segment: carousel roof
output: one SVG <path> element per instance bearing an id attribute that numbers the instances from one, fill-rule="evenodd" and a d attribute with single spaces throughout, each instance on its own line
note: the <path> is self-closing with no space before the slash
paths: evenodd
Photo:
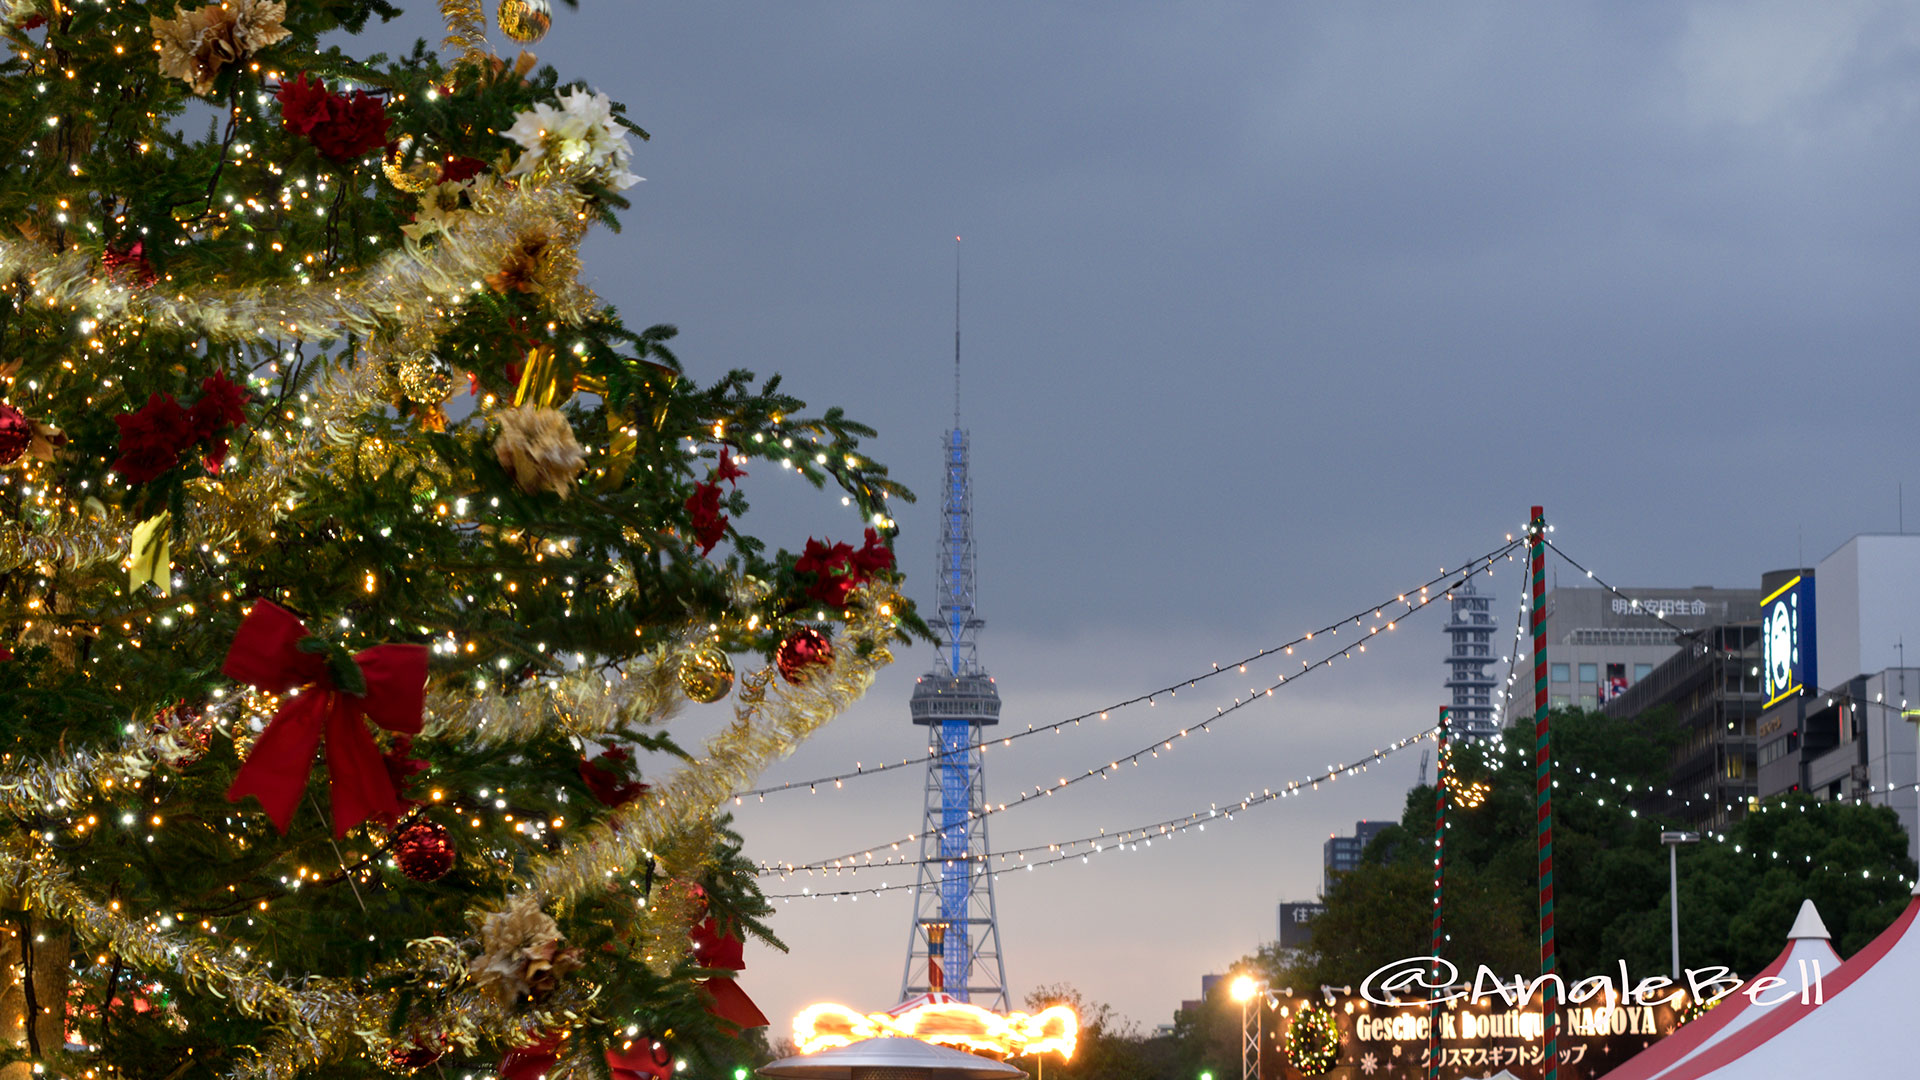
<path id="1" fill-rule="evenodd" d="M 1027 1075 L 1021 1069 L 992 1059 L 906 1037 L 881 1037 L 868 1039 L 817 1053 L 786 1058 L 758 1068 L 759 1075 L 777 1080 L 1009 1080 Z"/>

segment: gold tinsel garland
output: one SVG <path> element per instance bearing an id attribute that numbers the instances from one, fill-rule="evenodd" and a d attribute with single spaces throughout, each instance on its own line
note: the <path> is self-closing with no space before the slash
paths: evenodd
<path id="1" fill-rule="evenodd" d="M 563 175 L 546 184 L 498 182 L 474 185 L 475 210 L 463 214 L 432 249 L 394 251 L 351 282 L 333 282 L 271 291 L 255 288 L 163 297 L 90 276 L 88 256 L 77 250 L 51 257 L 33 244 L 0 238 L 0 281 L 24 274 L 38 302 L 90 308 L 102 319 L 125 316 L 194 326 L 211 336 L 292 338 L 323 341 L 351 332 L 367 338 L 359 354 L 331 368 L 312 392 L 305 411 L 312 427 L 277 439 L 263 430 L 242 467 L 217 480 L 195 480 L 185 515 L 174 526 L 178 548 L 221 542 L 241 533 L 264 534 L 291 490 L 294 474 L 329 444 L 338 453 L 365 452 L 351 418 L 386 406 L 385 368 L 395 359 L 427 352 L 449 313 L 418 298 L 468 293 L 529 237 L 548 237 L 556 258 L 571 261 L 582 233 L 578 193 Z M 96 500 L 59 504 L 29 525 L 0 519 L 0 572 L 42 564 L 76 569 L 126 558 L 136 521 Z M 595 295 L 568 275 L 544 298 L 561 318 L 576 324 L 599 306 Z"/>
<path id="2" fill-rule="evenodd" d="M 101 321 L 140 321 L 190 328 L 217 340 L 338 340 L 350 334 L 373 339 L 401 326 L 435 328 L 449 314 L 441 305 L 456 306 L 530 240 L 573 248 L 584 233 L 583 198 L 567 173 L 538 180 L 477 182 L 468 190 L 473 210 L 460 214 L 431 248 L 404 247 L 388 252 L 359 274 L 296 285 L 226 287 L 168 294 L 163 283 L 148 289 L 135 288 L 98 274 L 93 253 L 78 247 L 56 255 L 31 241 L 0 238 L 0 280 L 24 279 L 34 304 L 85 311 Z M 576 325 L 598 304 L 592 291 L 569 278 L 542 297 L 562 321 Z"/>
<path id="3" fill-rule="evenodd" d="M 439 0 L 439 8 L 448 31 L 444 44 L 450 49 L 459 51 L 463 62 L 481 67 L 494 56 L 487 42 L 485 29 L 487 24 L 484 6 L 479 0 Z"/>

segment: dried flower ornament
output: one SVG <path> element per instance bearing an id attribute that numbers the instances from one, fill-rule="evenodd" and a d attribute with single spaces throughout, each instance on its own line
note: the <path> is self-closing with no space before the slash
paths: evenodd
<path id="1" fill-rule="evenodd" d="M 152 17 L 150 21 L 162 74 L 185 81 L 196 95 L 207 95 L 221 69 L 289 36 L 289 32 L 283 25 L 286 3 L 269 0 L 229 0 L 190 11 L 177 7 L 174 18 Z"/>
<path id="2" fill-rule="evenodd" d="M 470 975 L 478 988 L 494 997 L 503 1008 L 512 1009 L 523 998 L 537 999 L 551 993 L 560 979 L 582 965 L 579 950 L 566 947 L 555 920 L 543 911 L 532 893 L 522 893 L 504 910 L 486 915 L 480 930 L 481 954 L 471 962 Z"/>
<path id="3" fill-rule="evenodd" d="M 501 430 L 495 441 L 496 457 L 521 490 L 530 494 L 548 490 L 565 499 L 584 465 L 585 457 L 569 423 L 560 411 L 550 407 L 528 405 L 500 410 L 496 415 Z"/>

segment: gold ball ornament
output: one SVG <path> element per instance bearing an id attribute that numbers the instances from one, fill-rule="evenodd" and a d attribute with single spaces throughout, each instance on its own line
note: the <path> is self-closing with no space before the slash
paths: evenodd
<path id="1" fill-rule="evenodd" d="M 410 356 L 399 364 L 396 377 L 401 392 L 410 400 L 423 405 L 437 405 L 451 398 L 455 387 L 455 375 L 446 363 L 431 355 Z"/>
<path id="2" fill-rule="evenodd" d="M 695 647 L 681 655 L 677 672 L 681 689 L 689 699 L 702 704 L 711 704 L 726 696 L 733 686 L 735 675 L 730 659 L 724 651 L 710 645 Z"/>
<path id="3" fill-rule="evenodd" d="M 522 44 L 531 44 L 539 41 L 546 35 L 551 23 L 551 0 L 501 0 L 497 12 L 497 23 L 502 32 L 511 39 Z"/>
<path id="4" fill-rule="evenodd" d="M 441 170 L 438 164 L 425 156 L 418 158 L 408 167 L 402 167 L 412 143 L 412 137 L 402 135 L 382 158 L 382 171 L 392 185 L 402 192 L 418 194 L 427 190 L 438 182 Z"/>

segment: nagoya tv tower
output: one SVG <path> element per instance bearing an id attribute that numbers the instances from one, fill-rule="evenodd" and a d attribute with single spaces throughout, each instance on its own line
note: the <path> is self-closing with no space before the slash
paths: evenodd
<path id="1" fill-rule="evenodd" d="M 999 722 L 1000 701 L 994 682 L 978 662 L 975 639 L 984 622 L 975 615 L 975 551 L 969 471 L 969 434 L 960 424 L 960 272 L 956 247 L 954 387 L 954 423 L 943 444 L 944 484 L 936 625 L 944 634 L 933 669 L 918 680 L 910 701 L 912 722 L 929 728 L 931 752 L 926 778 L 919 869 L 901 997 L 904 1002 L 919 994 L 942 994 L 1004 1013 L 1008 1007 L 992 880 L 987 863 L 989 853 L 980 744 L 983 727 Z"/>

